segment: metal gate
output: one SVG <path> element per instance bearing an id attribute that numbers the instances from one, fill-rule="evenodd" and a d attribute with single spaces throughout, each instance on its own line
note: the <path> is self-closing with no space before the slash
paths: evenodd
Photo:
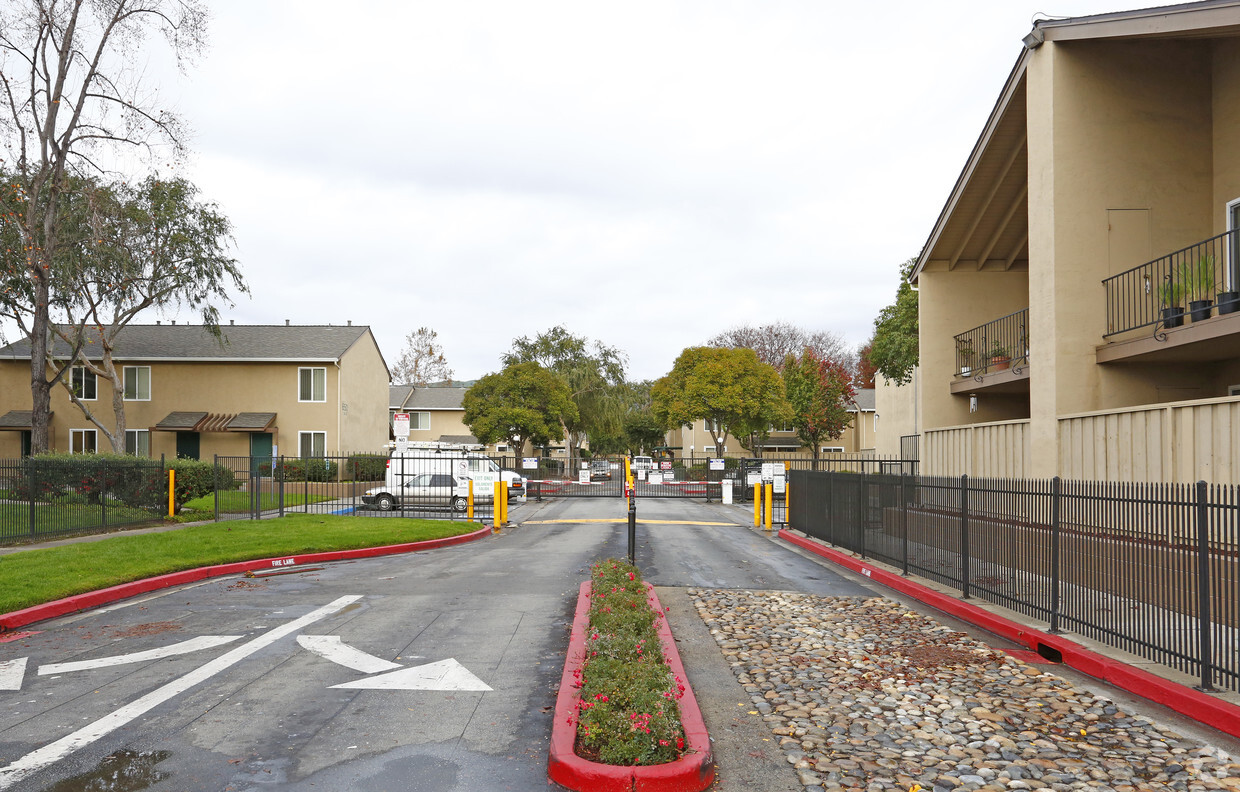
<path id="1" fill-rule="evenodd" d="M 540 459 L 538 468 L 521 470 L 527 481 L 527 496 L 538 501 L 550 498 L 568 497 L 624 498 L 624 457 L 610 457 L 578 460 L 575 472 L 564 460 Z M 681 460 L 653 460 L 650 470 L 635 468 L 633 472 L 637 498 L 684 498 L 716 501 L 721 498 L 721 476 L 717 475 L 711 481 Z M 504 460 L 500 465 L 510 469 L 521 469 L 512 462 L 520 460 Z"/>

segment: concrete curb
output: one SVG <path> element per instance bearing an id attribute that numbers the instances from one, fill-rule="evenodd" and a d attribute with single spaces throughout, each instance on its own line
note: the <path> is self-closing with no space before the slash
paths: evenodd
<path id="1" fill-rule="evenodd" d="M 151 591 L 197 581 L 207 578 L 263 569 L 288 568 L 304 564 L 373 557 L 432 549 L 474 541 L 492 534 L 492 526 L 485 526 L 477 531 L 452 537 L 396 545 L 252 560 L 195 568 L 144 579 L 65 598 L 0 615 L 0 633 L 51 618 L 113 602 Z"/>
<path id="2" fill-rule="evenodd" d="M 548 779 L 565 787 L 583 792 L 630 792 L 635 789 L 653 792 L 702 792 L 714 782 L 715 771 L 709 735 L 665 617 L 658 620 L 658 632 L 664 655 L 673 673 L 683 681 L 686 689 L 680 701 L 681 720 L 689 750 L 686 755 L 670 763 L 648 766 L 617 766 L 592 762 L 576 755 L 574 751 L 579 697 L 574 674 L 584 665 L 586 632 L 588 620 L 590 581 L 581 584 L 564 670 L 557 698 L 548 761 Z M 646 583 L 648 604 L 658 613 L 664 612 L 652 586 Z"/>
<path id="3" fill-rule="evenodd" d="M 1240 708 L 1195 689 L 1165 679 L 1128 664 L 1086 649 L 1061 635 L 1047 633 L 1028 627 L 949 595 L 936 591 L 893 572 L 878 568 L 807 537 L 799 536 L 784 529 L 777 534 L 780 538 L 971 624 L 1025 646 L 1045 657 L 1046 650 L 1059 654 L 1063 663 L 1077 670 L 1174 710 L 1192 719 L 1233 736 L 1240 737 Z"/>

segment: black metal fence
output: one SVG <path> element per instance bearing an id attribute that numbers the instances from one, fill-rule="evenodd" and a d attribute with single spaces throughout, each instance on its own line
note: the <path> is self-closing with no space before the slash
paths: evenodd
<path id="1" fill-rule="evenodd" d="M 40 459 L 36 457 L 14 460 L 0 460 L 0 542 L 14 543 L 66 535 L 100 532 L 157 520 L 167 511 L 167 478 L 162 461 L 145 459 L 121 460 L 83 455 L 73 459 Z"/>
<path id="2" fill-rule="evenodd" d="M 1110 277 L 1102 281 L 1106 294 L 1107 337 L 1142 327 L 1161 324 L 1165 329 L 1183 325 L 1186 314 L 1194 322 L 1209 319 L 1215 309 L 1220 315 L 1240 311 L 1240 229 L 1234 229 Z"/>
<path id="3" fill-rule="evenodd" d="M 1010 369 L 1017 371 L 1028 364 L 1030 342 L 1028 312 L 1026 308 L 954 336 L 956 351 L 956 376 L 961 377 L 978 377 Z"/>
<path id="4" fill-rule="evenodd" d="M 1068 630 L 1201 678 L 1201 687 L 1240 690 L 1240 486 L 1139 484 L 1050 480 L 987 480 L 793 471 L 789 523 L 806 534 L 960 590 L 963 598 L 976 596 L 1048 623 L 1050 631 Z"/>
<path id="5" fill-rule="evenodd" d="M 494 489 L 481 474 L 490 474 L 490 481 L 500 477 L 491 460 L 481 456 L 397 456 L 371 455 L 345 455 L 307 458 L 281 457 L 215 457 L 215 464 L 231 472 L 231 478 L 218 484 L 214 494 L 214 519 L 221 520 L 304 513 L 320 514 L 418 517 L 432 519 L 464 520 L 471 515 L 475 521 L 491 520 L 494 515 Z M 519 486 L 510 496 L 523 497 Z"/>

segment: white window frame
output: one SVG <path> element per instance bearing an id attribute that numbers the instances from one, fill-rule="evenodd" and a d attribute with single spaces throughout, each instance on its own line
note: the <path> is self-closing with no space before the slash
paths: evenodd
<path id="1" fill-rule="evenodd" d="M 510 450 L 508 444 L 496 444 L 495 448 L 497 453 L 504 453 Z"/>
<path id="2" fill-rule="evenodd" d="M 322 458 L 326 457 L 326 431 L 309 430 L 309 431 L 298 431 L 298 450 L 299 458 L 305 459 L 312 458 Z M 316 455 L 314 452 L 315 437 L 322 437 L 322 452 Z M 304 454 L 304 445 L 306 437 L 310 437 L 310 454 Z"/>
<path id="3" fill-rule="evenodd" d="M 151 401 L 151 366 L 123 366 L 123 401 Z M 138 376 L 138 371 L 145 368 L 146 374 L 146 392 L 144 397 L 139 391 L 140 382 Z M 131 371 L 134 373 L 135 378 L 134 397 L 129 397 L 129 387 Z"/>
<path id="4" fill-rule="evenodd" d="M 298 398 L 298 403 L 324 403 L 327 401 L 326 394 L 326 367 L 299 367 L 297 380 Z M 302 381 L 302 372 L 311 371 L 310 378 L 309 398 L 303 398 Z M 316 374 L 314 372 L 322 372 L 322 398 L 314 398 L 315 392 L 315 384 Z"/>
<path id="5" fill-rule="evenodd" d="M 1225 227 L 1230 232 L 1238 227 L 1235 222 L 1236 213 L 1240 211 L 1240 197 L 1226 202 L 1225 213 Z M 1224 268 L 1224 275 L 1225 289 L 1231 291 L 1240 290 L 1240 284 L 1232 282 L 1232 271 L 1240 272 L 1240 262 L 1230 261 L 1230 266 Z M 1228 246 L 1227 257 L 1233 256 L 1240 245 L 1234 242 Z"/>
<path id="6" fill-rule="evenodd" d="M 70 454 L 78 454 L 97 453 L 98 449 L 98 433 L 96 429 L 70 429 Z M 88 435 L 91 439 L 92 450 L 86 450 L 85 439 Z"/>
<path id="7" fill-rule="evenodd" d="M 428 411 L 412 411 L 408 413 L 410 421 L 410 431 L 423 431 L 430 430 L 431 426 L 431 413 Z"/>
<path id="8" fill-rule="evenodd" d="M 844 453 L 845 449 L 844 447 L 829 446 L 825 446 L 821 448 L 821 453 Z"/>
<path id="9" fill-rule="evenodd" d="M 97 400 L 98 381 L 97 375 L 85 366 L 73 366 L 70 375 L 70 386 L 76 390 L 76 383 L 79 377 L 79 372 L 81 372 L 82 389 L 83 393 L 77 394 L 77 398 L 81 401 L 93 401 Z M 85 395 L 85 386 L 88 377 L 93 386 L 92 391 L 94 392 L 89 396 Z"/>
<path id="10" fill-rule="evenodd" d="M 150 458 L 150 434 L 149 430 L 141 429 L 137 430 L 127 429 L 125 433 L 125 449 L 126 453 L 137 457 Z M 141 446 L 145 446 L 144 450 Z"/>

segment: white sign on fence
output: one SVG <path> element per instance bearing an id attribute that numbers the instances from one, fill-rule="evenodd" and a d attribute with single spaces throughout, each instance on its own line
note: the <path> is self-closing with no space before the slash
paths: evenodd
<path id="1" fill-rule="evenodd" d="M 711 458 L 709 461 L 709 470 L 714 471 L 721 471 L 725 469 L 724 459 L 719 459 Z"/>
<path id="2" fill-rule="evenodd" d="M 539 461 L 538 457 L 524 457 L 522 460 L 522 469 L 527 470 L 537 470 Z"/>
<path id="3" fill-rule="evenodd" d="M 579 477 L 578 484 L 590 484 L 590 470 L 588 467 L 579 470 Z"/>
<path id="4" fill-rule="evenodd" d="M 410 416 L 406 413 L 397 413 L 393 415 L 393 430 L 394 436 L 398 439 L 407 439 L 410 433 Z"/>

